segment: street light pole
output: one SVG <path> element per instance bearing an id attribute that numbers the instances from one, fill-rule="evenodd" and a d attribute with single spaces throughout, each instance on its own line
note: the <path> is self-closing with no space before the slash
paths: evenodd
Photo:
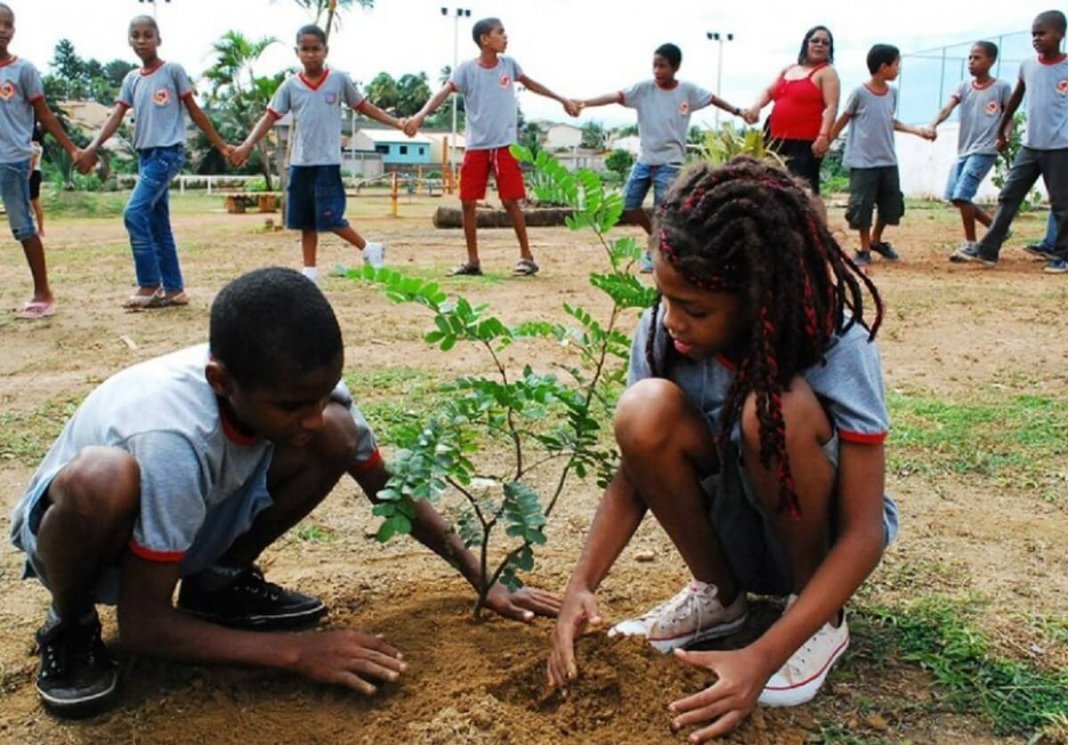
<path id="1" fill-rule="evenodd" d="M 716 85 L 715 93 L 717 98 L 721 98 L 722 73 L 723 69 L 723 45 L 724 41 L 733 41 L 734 37 L 734 33 L 706 32 L 707 39 L 717 42 L 718 48 L 718 55 Z M 714 127 L 718 132 L 720 124 L 720 109 L 715 106 L 714 121 Z"/>
<path id="2" fill-rule="evenodd" d="M 465 8 L 450 8 L 442 6 L 441 11 L 442 16 L 448 17 L 451 9 L 454 22 L 454 40 L 452 74 L 454 74 L 458 63 L 458 25 L 461 17 L 470 17 L 472 10 Z M 451 133 L 449 143 L 449 163 L 450 169 L 455 175 L 457 117 L 458 103 L 456 96 L 452 96 L 452 112 Z"/>
<path id="3" fill-rule="evenodd" d="M 138 0 L 140 4 L 149 3 L 152 7 L 152 14 L 154 20 L 157 16 L 157 3 L 161 0 Z M 163 2 L 170 3 L 171 0 L 162 0 Z"/>

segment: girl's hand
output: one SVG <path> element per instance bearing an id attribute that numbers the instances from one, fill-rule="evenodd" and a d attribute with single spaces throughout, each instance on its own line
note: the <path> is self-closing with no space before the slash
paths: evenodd
<path id="1" fill-rule="evenodd" d="M 566 690 L 566 685 L 577 677 L 577 668 L 574 652 L 574 639 L 582 634 L 588 626 L 600 626 L 602 621 L 593 592 L 584 590 L 569 593 L 565 599 L 551 637 L 551 651 L 547 668 L 549 686 Z"/>
<path id="2" fill-rule="evenodd" d="M 499 582 L 488 592 L 486 606 L 503 617 L 529 623 L 538 615 L 553 618 L 557 616 L 561 607 L 561 599 L 559 595 L 535 588 L 525 587 L 513 592 Z"/>
<path id="3" fill-rule="evenodd" d="M 764 686 L 774 671 L 767 670 L 764 661 L 747 648 L 734 651 L 695 651 L 675 650 L 676 656 L 689 664 L 705 668 L 715 673 L 717 680 L 703 691 L 671 703 L 668 708 L 675 716 L 671 727 L 676 730 L 704 723 L 709 725 L 690 733 L 688 740 L 693 743 L 701 743 L 727 734 L 740 724 L 752 711 Z"/>

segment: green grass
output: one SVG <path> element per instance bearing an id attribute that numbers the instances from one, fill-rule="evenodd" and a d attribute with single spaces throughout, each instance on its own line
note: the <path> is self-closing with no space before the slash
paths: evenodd
<path id="1" fill-rule="evenodd" d="M 1062 498 L 1068 477 L 1064 462 L 1068 449 L 1068 399 L 1048 396 L 988 393 L 980 400 L 959 402 L 921 394 L 894 392 L 887 397 L 893 425 L 888 453 L 891 471 L 902 478 L 917 473 L 931 478 L 949 474 L 994 480 L 997 485 L 1015 489 L 1034 490 L 1046 501 L 1056 502 Z"/>
<path id="2" fill-rule="evenodd" d="M 882 736 L 865 736 L 850 731 L 838 723 L 826 722 L 821 722 L 820 731 L 805 740 L 811 745 L 907 745 L 912 742 L 906 739 L 900 740 L 892 740 Z"/>
<path id="3" fill-rule="evenodd" d="M 389 367 L 369 370 L 358 370 L 346 374 L 346 381 L 357 400 L 359 406 L 382 444 L 391 445 L 395 440 L 395 433 L 399 428 L 423 421 L 427 413 L 438 406 L 445 397 L 438 389 L 441 382 L 422 369 L 405 367 Z"/>
<path id="4" fill-rule="evenodd" d="M 851 629 L 856 643 L 850 655 L 881 661 L 894 658 L 919 665 L 933 678 L 936 704 L 943 703 L 959 713 L 981 717 L 999 737 L 1013 734 L 1029 736 L 1055 724 L 1068 710 L 1068 671 L 1041 669 L 1027 662 L 996 657 L 990 652 L 988 639 L 974 624 L 981 602 L 973 597 L 963 601 L 936 596 L 926 596 L 904 606 L 863 606 L 851 616 Z M 827 740 L 831 742 L 851 742 L 847 740 Z"/>
<path id="5" fill-rule="evenodd" d="M 41 196 L 42 207 L 47 219 L 58 217 L 79 218 L 90 217 L 113 218 L 122 214 L 129 194 L 116 192 L 97 192 L 50 190 L 44 189 Z"/>
<path id="6" fill-rule="evenodd" d="M 55 397 L 48 400 L 38 408 L 28 411 L 14 412 L 9 411 L 0 413 L 0 459 L 14 459 L 28 466 L 36 466 L 45 455 L 67 420 L 74 412 L 80 401 L 73 398 Z"/>
<path id="7" fill-rule="evenodd" d="M 293 532 L 298 540 L 311 543 L 324 544 L 333 542 L 336 538 L 334 531 L 321 525 L 305 521 L 300 523 L 294 528 Z"/>

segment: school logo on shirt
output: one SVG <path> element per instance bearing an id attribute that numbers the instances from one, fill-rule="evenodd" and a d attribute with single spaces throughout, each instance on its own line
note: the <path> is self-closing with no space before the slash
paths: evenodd
<path id="1" fill-rule="evenodd" d="M 155 105 L 162 107 L 167 105 L 171 99 L 169 90 L 165 89 L 158 89 L 153 96 L 153 101 Z"/>
<path id="2" fill-rule="evenodd" d="M 690 103 L 684 101 L 679 104 L 679 113 L 684 116 L 690 114 Z"/>
<path id="3" fill-rule="evenodd" d="M 1000 104 L 996 101 L 991 101 L 986 105 L 985 110 L 988 115 L 996 115 L 1000 110 Z"/>
<path id="4" fill-rule="evenodd" d="M 334 105 L 337 101 L 337 95 L 331 92 L 329 92 L 324 95 L 324 100 L 327 105 Z"/>
<path id="5" fill-rule="evenodd" d="M 512 80 L 509 74 L 505 73 L 502 73 L 499 79 L 499 84 L 501 88 L 508 88 L 511 86 Z"/>
<path id="6" fill-rule="evenodd" d="M 0 99 L 6 102 L 11 100 L 16 95 L 16 87 L 9 81 L 4 81 L 0 86 Z"/>
<path id="7" fill-rule="evenodd" d="M 1068 95 L 1068 79 L 1064 79 L 1059 82 L 1056 87 L 1057 92 L 1061 95 Z"/>

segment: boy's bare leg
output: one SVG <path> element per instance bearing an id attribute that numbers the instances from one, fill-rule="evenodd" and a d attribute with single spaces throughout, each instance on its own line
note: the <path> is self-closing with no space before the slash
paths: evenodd
<path id="1" fill-rule="evenodd" d="M 973 204 L 968 202 L 959 201 L 955 203 L 958 208 L 960 213 L 965 240 L 969 243 L 975 243 L 977 239 L 976 234 L 976 214 Z"/>
<path id="2" fill-rule="evenodd" d="M 41 303 L 52 303 L 54 298 L 48 282 L 46 260 L 43 245 L 39 235 L 35 235 L 21 242 L 24 253 L 31 272 L 33 284 L 33 301 Z"/>
<path id="3" fill-rule="evenodd" d="M 643 500 L 674 543 L 695 579 L 716 585 L 725 606 L 733 602 L 738 590 L 711 520 L 706 496 L 700 485 L 700 478 L 717 470 L 715 442 L 704 418 L 688 401 L 679 386 L 662 379 L 646 379 L 629 388 L 620 399 L 615 418 L 615 433 L 621 452 L 623 469 Z"/>
<path id="4" fill-rule="evenodd" d="M 793 592 L 799 593 L 820 566 L 830 548 L 830 514 L 836 474 L 821 448 L 832 436 L 831 425 L 823 408 L 812 389 L 802 379 L 794 379 L 782 397 L 783 418 L 786 431 L 786 449 L 801 510 L 801 517 L 796 519 L 780 508 L 779 479 L 773 464 L 771 469 L 764 469 L 760 462 L 759 420 L 756 415 L 755 395 L 750 394 L 742 413 L 743 457 L 747 474 L 756 496 L 762 503 L 786 552 L 786 557 L 792 569 Z"/>
<path id="5" fill-rule="evenodd" d="M 477 215 L 476 211 L 477 203 L 473 200 L 468 201 L 462 201 L 462 221 L 467 253 L 467 263 L 473 266 L 479 266 L 480 262 L 478 254 L 477 239 Z"/>
<path id="6" fill-rule="evenodd" d="M 860 250 L 862 253 L 866 253 L 870 251 L 872 240 L 871 228 L 860 228 L 858 230 L 860 245 Z"/>
<path id="7" fill-rule="evenodd" d="M 872 243 L 881 243 L 883 233 L 887 225 L 881 217 L 876 219 L 875 227 L 871 234 L 869 245 Z"/>
<path id="8" fill-rule="evenodd" d="M 356 247 L 358 249 L 362 251 L 366 246 L 366 241 L 355 229 L 350 226 L 333 230 L 332 232 Z"/>
<path id="9" fill-rule="evenodd" d="M 525 218 L 517 200 L 502 200 L 502 204 L 512 220 L 514 228 L 520 247 L 521 258 L 533 261 L 533 256 L 530 250 L 526 226 Z"/>
<path id="10" fill-rule="evenodd" d="M 37 534 L 38 552 L 52 597 L 53 608 L 61 619 L 78 619 L 94 606 L 93 593 L 97 579 L 106 568 L 116 563 L 128 545 L 140 502 L 140 471 L 136 460 L 126 452 L 109 447 L 91 447 L 83 450 L 59 472 L 49 487 L 49 504 L 44 513 Z"/>
<path id="11" fill-rule="evenodd" d="M 302 231 L 301 236 L 301 241 L 303 260 L 303 266 L 306 268 L 312 268 L 317 266 L 317 252 L 318 234 L 314 231 Z"/>

